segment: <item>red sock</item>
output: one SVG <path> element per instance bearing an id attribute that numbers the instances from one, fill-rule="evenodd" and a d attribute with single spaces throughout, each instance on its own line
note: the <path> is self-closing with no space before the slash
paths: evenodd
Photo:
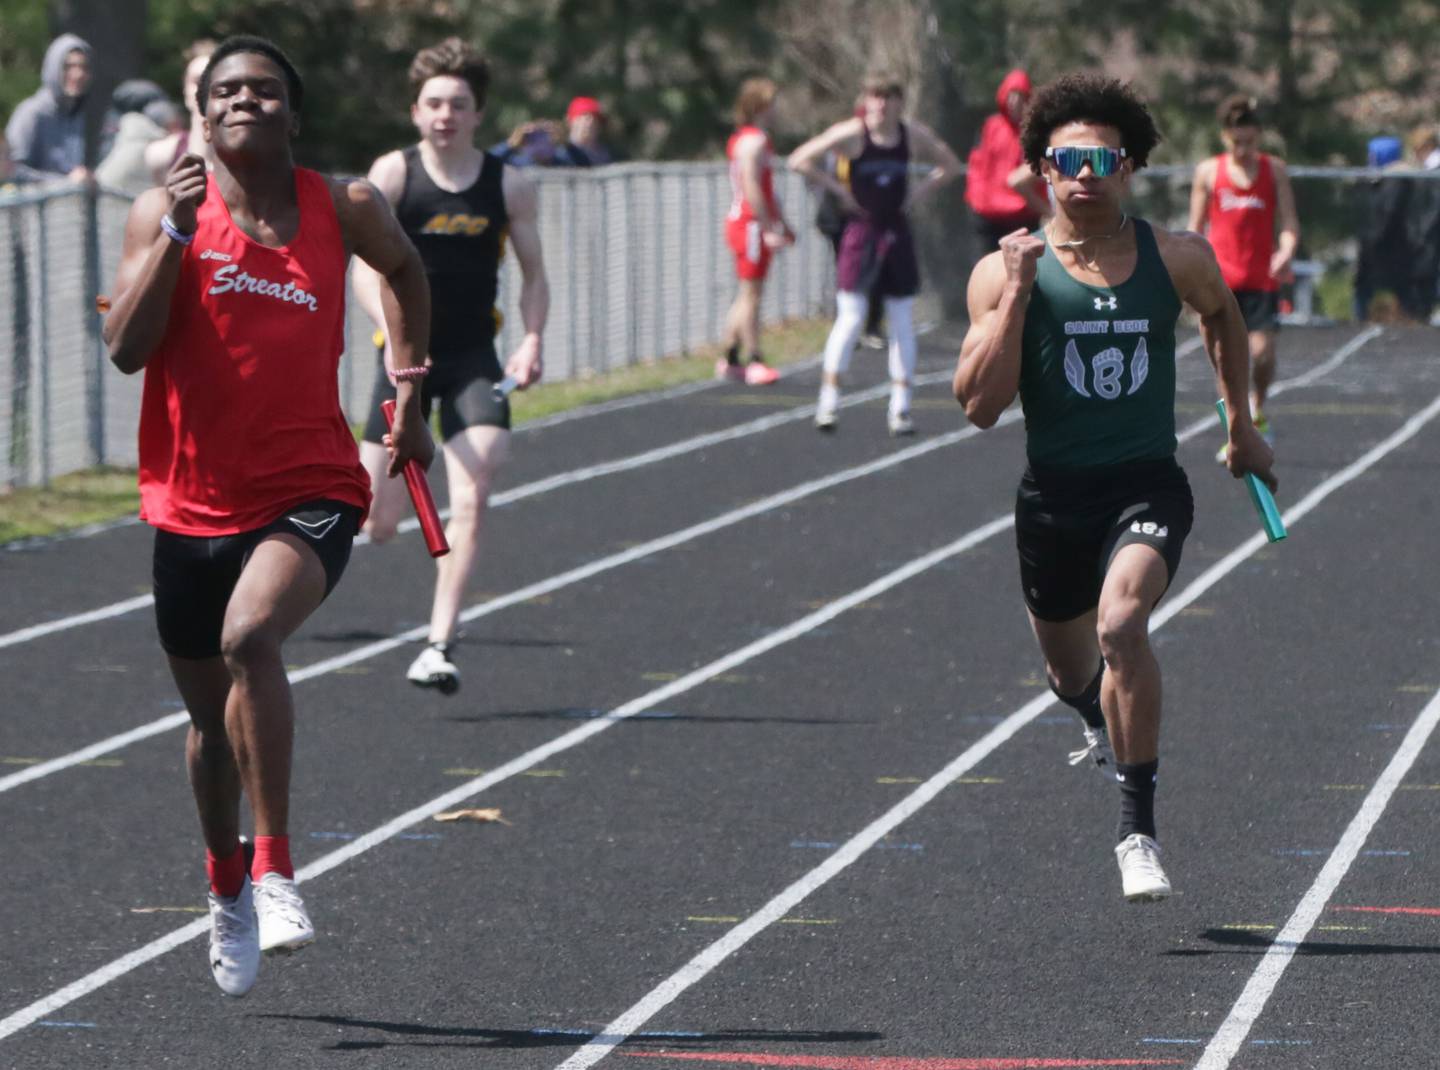
<path id="1" fill-rule="evenodd" d="M 251 879 L 257 883 L 266 872 L 276 872 L 289 879 L 293 879 L 294 872 L 290 857 L 288 836 L 255 836 L 255 853 L 251 868 Z"/>
<path id="2" fill-rule="evenodd" d="M 206 854 L 206 867 L 211 889 L 216 895 L 232 898 L 240 893 L 245 877 L 245 869 L 243 845 L 237 844 L 235 850 L 227 857 L 219 858 L 207 849 Z"/>

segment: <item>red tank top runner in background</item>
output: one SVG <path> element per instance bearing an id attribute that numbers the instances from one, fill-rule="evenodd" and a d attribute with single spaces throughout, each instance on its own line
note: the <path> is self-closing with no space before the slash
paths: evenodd
<path id="1" fill-rule="evenodd" d="M 293 505 L 325 497 L 369 509 L 369 483 L 339 401 L 337 367 L 343 347 L 346 252 L 327 181 L 316 172 L 297 168 L 295 174 L 300 223 L 293 240 L 282 248 L 269 248 L 249 238 L 233 222 L 212 174 L 200 209 L 194 241 L 186 248 L 164 338 L 146 366 L 139 435 L 141 518 L 155 527 L 181 535 L 214 536 L 239 533 L 265 526 Z"/>
<path id="2" fill-rule="evenodd" d="M 732 200 L 727 219 L 748 222 L 756 218 L 754 207 L 746 199 L 736 158 L 736 145 L 741 138 L 754 134 L 764 138 L 760 167 L 760 183 L 769 216 L 773 219 L 779 215 L 773 189 L 772 146 L 767 134 L 758 127 L 752 125 L 738 128 L 727 141 L 727 157 L 730 162 L 729 168 L 732 190 Z"/>
<path id="3" fill-rule="evenodd" d="M 1269 265 L 1275 247 L 1274 228 L 1276 201 L 1274 177 L 1270 158 L 1262 153 L 1252 184 L 1248 187 L 1237 187 L 1230 174 L 1227 154 L 1217 156 L 1215 179 L 1208 206 L 1208 237 L 1213 247 L 1226 284 L 1234 291 L 1244 290 L 1270 292 L 1278 289 L 1278 281 L 1270 276 Z"/>

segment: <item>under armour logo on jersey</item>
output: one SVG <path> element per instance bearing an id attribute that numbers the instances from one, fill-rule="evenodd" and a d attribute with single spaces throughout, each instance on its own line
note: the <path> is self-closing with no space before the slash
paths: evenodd
<path id="1" fill-rule="evenodd" d="M 1118 299 L 1113 295 L 1108 298 L 1094 297 L 1094 307 L 1096 311 L 1107 310 L 1113 311 L 1118 309 Z"/>
<path id="2" fill-rule="evenodd" d="M 324 538 L 341 518 L 338 513 L 314 522 L 306 522 L 294 516 L 286 517 L 290 522 L 294 524 L 307 536 L 313 540 L 318 541 Z"/>

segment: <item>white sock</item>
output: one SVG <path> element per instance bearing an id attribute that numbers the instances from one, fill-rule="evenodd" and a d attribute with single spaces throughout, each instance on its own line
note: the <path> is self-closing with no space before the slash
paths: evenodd
<path id="1" fill-rule="evenodd" d="M 907 384 L 892 382 L 889 406 L 889 411 L 892 415 L 902 413 L 908 413 L 911 407 L 912 387 Z"/>
<path id="2" fill-rule="evenodd" d="M 833 412 L 838 408 L 839 392 L 838 386 L 823 382 L 820 389 L 818 407 L 821 412 Z"/>

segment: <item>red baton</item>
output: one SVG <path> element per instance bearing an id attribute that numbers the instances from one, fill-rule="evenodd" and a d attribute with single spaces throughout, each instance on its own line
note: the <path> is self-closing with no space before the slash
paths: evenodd
<path id="1" fill-rule="evenodd" d="M 430 556 L 437 558 L 450 552 L 440 516 L 434 502 L 425 472 L 416 459 L 411 459 L 404 464 L 403 472 L 411 500 L 416 512 Z M 381 408 L 388 427 L 393 429 L 393 421 L 396 404 L 394 400 L 382 400 Z"/>

